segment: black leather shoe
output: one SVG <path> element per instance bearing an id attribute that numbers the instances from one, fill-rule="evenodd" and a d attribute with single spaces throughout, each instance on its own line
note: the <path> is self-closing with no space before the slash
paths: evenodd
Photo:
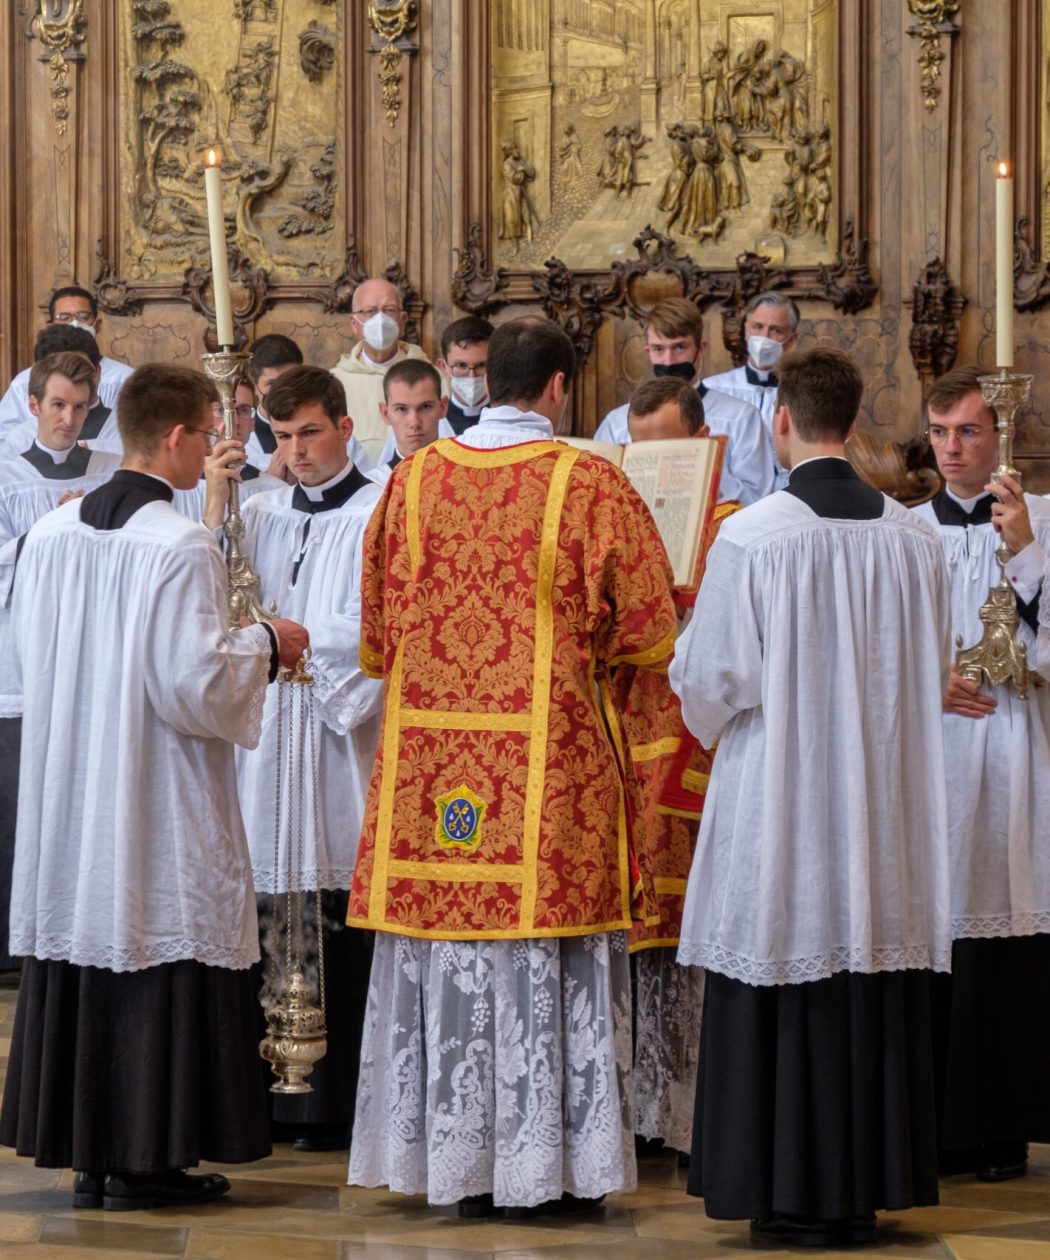
<path id="1" fill-rule="evenodd" d="M 103 1207 L 103 1198 L 105 1174 L 82 1171 L 77 1171 L 74 1176 L 73 1193 L 73 1207 L 81 1209 L 97 1209 Z"/>
<path id="2" fill-rule="evenodd" d="M 211 1201 L 220 1197 L 230 1189 L 229 1181 L 220 1174 L 191 1175 L 178 1169 L 159 1174 L 138 1175 L 124 1172 L 105 1174 L 103 1208 L 112 1211 L 138 1210 L 171 1206 L 190 1206 Z"/>
<path id="3" fill-rule="evenodd" d="M 468 1196 L 458 1201 L 458 1213 L 461 1218 L 479 1219 L 493 1216 L 495 1212 L 492 1193 L 485 1193 L 478 1195 Z"/>
<path id="4" fill-rule="evenodd" d="M 773 1243 L 780 1246 L 825 1247 L 838 1246 L 844 1240 L 838 1222 L 823 1220 L 812 1220 L 775 1213 L 767 1216 L 751 1219 L 750 1232 L 753 1240 L 765 1243 Z"/>
<path id="5" fill-rule="evenodd" d="M 1023 1177 L 1027 1174 L 1028 1146 L 1026 1142 L 986 1143 L 981 1149 L 981 1156 L 976 1175 L 978 1180 L 986 1182 L 999 1182 Z"/>
<path id="6" fill-rule="evenodd" d="M 302 1134 L 293 1141 L 292 1150 L 300 1152 L 330 1152 L 345 1151 L 349 1149 L 349 1138 L 347 1132 L 340 1135 L 322 1135 Z"/>

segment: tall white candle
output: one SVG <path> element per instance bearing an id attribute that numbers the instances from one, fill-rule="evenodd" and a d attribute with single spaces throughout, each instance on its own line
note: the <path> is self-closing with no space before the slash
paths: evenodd
<path id="1" fill-rule="evenodd" d="M 205 161 L 205 187 L 208 216 L 212 270 L 213 292 L 218 343 L 224 347 L 234 345 L 233 323 L 225 229 L 222 205 L 222 190 L 220 160 L 220 152 L 216 149 L 208 149 Z"/>
<path id="2" fill-rule="evenodd" d="M 1011 368 L 1013 364 L 1013 328 L 1014 246 L 1013 242 L 1014 204 L 1014 182 L 1006 162 L 999 162 L 997 169 L 996 192 L 996 363 L 1001 368 Z"/>

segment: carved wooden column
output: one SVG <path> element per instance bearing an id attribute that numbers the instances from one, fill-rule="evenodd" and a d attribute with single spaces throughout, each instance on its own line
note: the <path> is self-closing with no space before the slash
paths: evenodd
<path id="1" fill-rule="evenodd" d="M 0 389 L 23 365 L 28 352 L 29 328 L 24 312 L 28 304 L 29 282 L 29 251 L 25 248 L 26 206 L 28 179 L 26 124 L 28 117 L 24 63 L 25 36 L 28 14 L 19 13 L 17 4 L 0 4 L 0 133 L 7 138 L 6 151 L 8 160 L 0 162 Z"/>
<path id="2" fill-rule="evenodd" d="M 640 92 L 641 118 L 643 126 L 653 127 L 657 123 L 659 104 L 658 100 L 659 84 L 657 76 L 657 22 L 656 18 L 657 0 L 644 0 L 645 8 L 645 58 Z"/>

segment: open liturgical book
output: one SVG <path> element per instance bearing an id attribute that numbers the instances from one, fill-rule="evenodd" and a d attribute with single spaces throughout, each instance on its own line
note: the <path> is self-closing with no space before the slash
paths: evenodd
<path id="1" fill-rule="evenodd" d="M 676 589 L 695 595 L 702 577 L 724 455 L 726 438 L 718 436 L 646 441 L 622 445 L 572 437 L 559 438 L 567 444 L 599 454 L 619 466 L 649 507 L 666 548 L 673 570 Z"/>

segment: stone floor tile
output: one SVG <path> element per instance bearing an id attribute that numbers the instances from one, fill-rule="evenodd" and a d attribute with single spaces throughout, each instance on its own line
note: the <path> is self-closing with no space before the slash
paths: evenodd
<path id="1" fill-rule="evenodd" d="M 185 1255 L 196 1260 L 339 1260 L 342 1244 L 339 1240 L 295 1237 L 285 1234 L 263 1235 L 233 1231 L 219 1232 L 190 1229 Z"/>
<path id="2" fill-rule="evenodd" d="M 131 1215 L 127 1213 L 92 1214 L 92 1218 L 80 1213 L 76 1215 L 45 1217 L 40 1228 L 39 1241 L 43 1244 L 100 1249 L 117 1256 L 129 1251 L 142 1252 L 159 1256 L 183 1256 L 188 1236 L 185 1229 L 134 1222 L 119 1218 Z"/>
<path id="3" fill-rule="evenodd" d="M 19 1242 L 35 1242 L 39 1235 L 42 1217 L 35 1214 L 0 1211 L 0 1242 L 6 1243 Z"/>
<path id="4" fill-rule="evenodd" d="M 955 1260 L 1047 1260 L 1050 1249 L 1045 1241 L 1035 1241 L 946 1234 L 943 1239 Z"/>

